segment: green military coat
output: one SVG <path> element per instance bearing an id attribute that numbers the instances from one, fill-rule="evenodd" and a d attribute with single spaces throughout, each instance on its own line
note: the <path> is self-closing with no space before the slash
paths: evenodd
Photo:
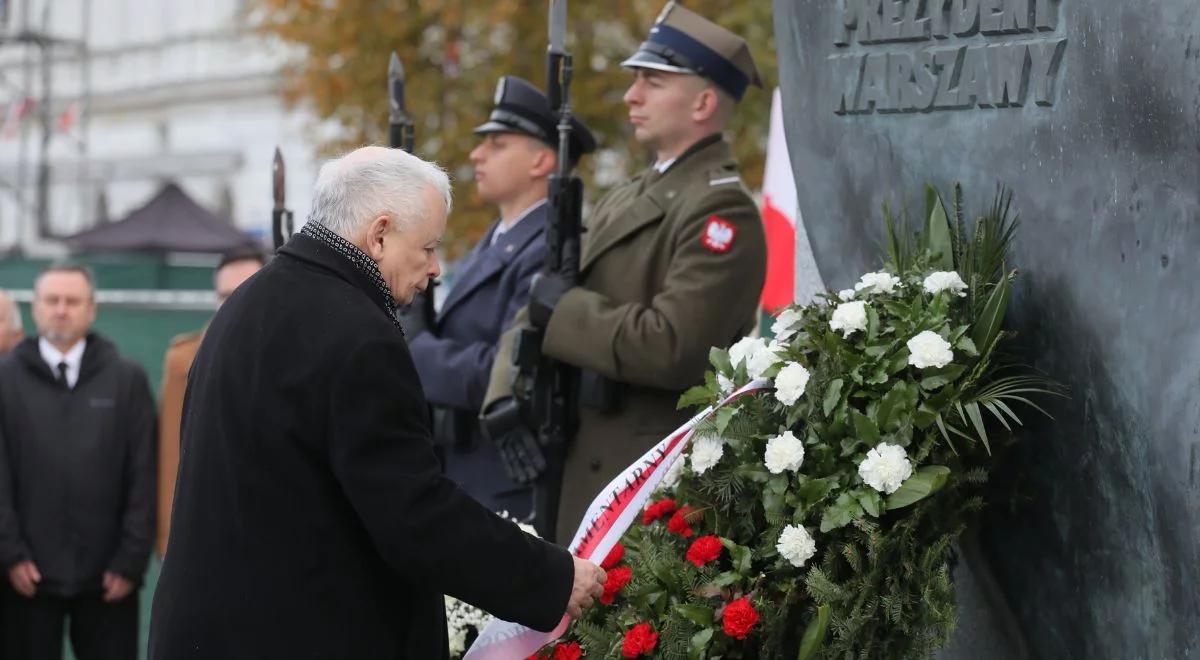
<path id="1" fill-rule="evenodd" d="M 582 242 L 581 284 L 563 295 L 548 324 L 542 351 L 547 355 L 622 383 L 622 408 L 607 413 L 583 407 L 580 412 L 580 427 L 566 458 L 558 524 L 559 542 L 570 541 L 590 502 L 613 477 L 690 416 L 675 409 L 679 394 L 702 380 L 711 346 L 727 346 L 753 328 L 766 266 L 765 236 L 757 207 L 739 177 L 730 147 L 718 134 L 696 143 L 663 173 L 651 168 L 602 197 L 587 222 Z M 512 395 L 511 332 L 496 359 L 485 404 Z"/>

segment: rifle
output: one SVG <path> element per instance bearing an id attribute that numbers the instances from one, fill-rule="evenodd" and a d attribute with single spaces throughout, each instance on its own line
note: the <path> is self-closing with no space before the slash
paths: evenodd
<path id="1" fill-rule="evenodd" d="M 414 124 L 407 113 L 406 102 L 406 80 L 404 68 L 397 54 L 393 50 L 389 59 L 387 87 L 389 102 L 389 147 L 401 149 L 408 153 L 413 153 L 415 138 Z M 420 311 L 426 328 L 433 328 L 436 320 L 436 311 L 434 305 L 434 290 L 438 283 L 432 277 L 420 301 Z"/>
<path id="2" fill-rule="evenodd" d="M 519 482 L 533 482 L 535 490 L 533 523 L 543 538 L 554 539 L 566 448 L 578 425 L 579 370 L 575 367 L 546 357 L 540 353 L 545 331 L 540 328 L 524 328 L 516 338 L 513 357 L 517 373 L 514 384 L 514 401 L 484 415 L 484 427 L 489 437 L 498 438 L 522 419 L 534 430 L 536 443 L 523 441 L 518 434 L 508 433 L 498 447 L 512 477 Z M 542 272 L 560 275 L 573 283 L 579 280 L 580 244 L 583 186 L 581 179 L 573 174 L 569 151 L 572 128 L 571 120 L 570 87 L 573 70 L 572 57 L 566 50 L 567 0 L 550 0 L 549 45 L 547 53 L 547 97 L 551 107 L 558 115 L 558 155 L 556 172 L 549 177 L 549 216 L 545 234 L 546 254 Z"/>
<path id="3" fill-rule="evenodd" d="M 392 52 L 389 61 L 388 73 L 389 119 L 389 146 L 393 148 L 399 148 L 409 153 L 413 153 L 414 143 L 414 126 L 406 111 L 405 82 L 405 74 L 401 61 L 396 53 Z"/>
<path id="4" fill-rule="evenodd" d="M 272 170 L 273 207 L 272 212 L 272 237 L 275 250 L 279 249 L 294 232 L 293 217 L 292 211 L 288 210 L 285 205 L 285 165 L 279 148 L 275 147 Z"/>

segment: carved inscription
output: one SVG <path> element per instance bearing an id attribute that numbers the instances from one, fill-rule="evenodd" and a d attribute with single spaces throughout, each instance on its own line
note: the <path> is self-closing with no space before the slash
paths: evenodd
<path id="1" fill-rule="evenodd" d="M 834 111 L 840 115 L 919 112 L 956 109 L 1021 107 L 1030 104 L 1052 107 L 1068 39 L 1060 31 L 1061 4 L 1066 0 L 837 0 L 840 12 L 833 41 L 839 49 L 828 58 L 832 71 Z"/>

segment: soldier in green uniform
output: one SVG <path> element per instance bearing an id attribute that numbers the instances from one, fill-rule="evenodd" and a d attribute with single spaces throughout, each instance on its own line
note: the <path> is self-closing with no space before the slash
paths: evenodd
<path id="1" fill-rule="evenodd" d="M 623 64 L 635 77 L 624 97 L 637 140 L 658 156 L 656 164 L 604 196 L 584 224 L 579 285 L 550 274 L 535 280 L 525 321 L 545 328 L 543 354 L 582 369 L 578 433 L 567 449 L 557 525 L 558 541 L 570 541 L 590 501 L 619 472 L 688 417 L 675 406 L 681 391 L 702 381 L 710 347 L 727 345 L 752 330 L 765 271 L 766 247 L 760 216 L 722 133 L 749 84 L 762 85 L 745 40 L 682 6 L 671 3 L 663 10 L 645 43 Z M 514 331 L 510 331 L 494 364 L 484 411 L 512 396 L 513 368 L 510 355 Z"/>

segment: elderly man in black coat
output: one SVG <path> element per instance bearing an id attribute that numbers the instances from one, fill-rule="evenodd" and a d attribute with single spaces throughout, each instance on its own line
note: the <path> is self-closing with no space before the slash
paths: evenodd
<path id="1" fill-rule="evenodd" d="M 149 655 L 153 660 L 266 658 L 435 659 L 448 655 L 442 594 L 450 594 L 505 619 L 549 631 L 566 614 L 577 617 L 601 592 L 605 574 L 598 567 L 534 537 L 479 505 L 442 474 L 430 441 L 425 397 L 393 308 L 410 301 L 439 270 L 435 251 L 443 233 L 450 202 L 448 179 L 439 168 L 398 150 L 368 146 L 321 167 L 308 223 L 268 265 L 233 294 L 211 322 L 191 372 L 184 410 L 180 467 L 168 550 L 152 611 Z"/>

